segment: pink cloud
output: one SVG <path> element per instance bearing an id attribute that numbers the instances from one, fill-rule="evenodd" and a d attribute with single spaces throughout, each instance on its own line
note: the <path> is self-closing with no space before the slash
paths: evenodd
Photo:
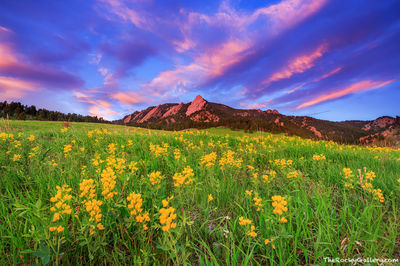
<path id="1" fill-rule="evenodd" d="M 4 69 L 11 66 L 18 64 L 18 61 L 12 50 L 11 46 L 8 45 L 4 43 L 0 43 L 0 70 Z"/>
<path id="2" fill-rule="evenodd" d="M 112 104 L 104 100 L 93 99 L 92 97 L 87 94 L 81 92 L 75 91 L 74 94 L 78 101 L 80 102 L 89 103 L 90 105 L 89 109 L 88 110 L 89 115 L 94 116 L 103 117 L 103 118 L 111 120 L 113 116 L 121 114 L 117 112 L 112 109 Z"/>
<path id="3" fill-rule="evenodd" d="M 198 85 L 202 82 L 223 75 L 227 68 L 241 61 L 242 58 L 247 55 L 246 50 L 251 46 L 249 42 L 238 40 L 231 40 L 224 43 L 215 49 L 211 50 L 207 53 L 196 56 L 191 64 L 185 65 L 178 65 L 172 70 L 168 70 L 161 72 L 149 83 L 143 84 L 143 88 L 149 93 L 155 96 L 161 97 L 165 97 L 166 94 L 186 92 L 186 88 Z M 167 93 L 166 89 L 169 89 Z"/>
<path id="4" fill-rule="evenodd" d="M 271 6 L 257 9 L 250 17 L 249 20 L 251 22 L 255 21 L 258 17 L 263 16 L 267 16 L 272 23 L 272 28 L 276 30 L 276 31 L 291 27 L 299 23 L 319 10 L 325 5 L 327 1 L 323 0 L 287 0 Z"/>
<path id="5" fill-rule="evenodd" d="M 3 26 L 0 26 L 0 31 L 7 32 L 11 32 L 13 31 Z"/>
<path id="6" fill-rule="evenodd" d="M 327 78 L 341 71 L 342 69 L 342 67 L 337 67 L 339 68 L 334 69 L 331 71 L 325 74 L 320 77 L 314 79 L 313 82 L 318 82 L 323 79 Z"/>
<path id="7" fill-rule="evenodd" d="M 303 83 L 299 85 L 290 90 L 284 92 L 288 94 L 292 93 L 301 88 L 305 86 L 303 85 L 306 85 L 306 83 Z"/>
<path id="8" fill-rule="evenodd" d="M 98 70 L 102 76 L 106 76 L 109 72 L 110 71 L 106 68 L 100 67 Z"/>
<path id="9" fill-rule="evenodd" d="M 323 102 L 339 98 L 349 94 L 365 91 L 377 89 L 387 85 L 395 81 L 394 78 L 393 80 L 383 81 L 374 81 L 368 80 L 357 82 L 351 85 L 344 89 L 339 90 L 325 94 L 319 96 L 311 100 L 305 102 L 296 107 L 296 109 L 300 109 L 315 105 Z"/>
<path id="10" fill-rule="evenodd" d="M 294 74 L 302 73 L 311 68 L 315 65 L 315 61 L 323 55 L 327 50 L 327 46 L 324 44 L 319 46 L 316 50 L 309 54 L 299 56 L 293 59 L 289 62 L 288 66 L 273 74 L 269 78 L 262 83 L 267 84 L 271 82 L 278 81 L 278 80 L 290 78 Z"/>
<path id="11" fill-rule="evenodd" d="M 216 26 L 226 25 L 239 31 L 246 31 L 247 27 L 255 22 L 259 19 L 269 20 L 267 24 L 275 34 L 283 30 L 291 27 L 299 23 L 319 10 L 325 5 L 326 1 L 324 0 L 284 0 L 279 3 L 265 7 L 259 8 L 250 14 L 237 12 L 226 2 L 222 3 L 218 12 L 212 15 L 208 15 L 195 12 L 188 12 L 188 24 L 183 24 L 184 29 L 188 29 L 192 25 L 201 22 L 205 22 L 210 25 L 218 25 Z"/>
<path id="12" fill-rule="evenodd" d="M 252 109 L 259 109 L 264 108 L 268 105 L 260 103 L 256 103 L 254 104 L 248 105 L 247 108 Z"/>
<path id="13" fill-rule="evenodd" d="M 29 92 L 32 92 L 37 90 L 37 84 L 33 82 L 30 82 L 22 80 L 15 78 L 0 76 L 0 98 L 3 99 L 19 99 Z"/>
<path id="14" fill-rule="evenodd" d="M 138 12 L 134 9 L 130 8 L 126 5 L 125 5 L 124 1 L 118 0 L 100 0 L 100 2 L 102 2 L 108 5 L 108 11 L 114 14 L 120 18 L 125 22 L 129 22 L 135 25 L 136 27 L 147 30 L 150 30 L 150 22 L 153 20 L 148 20 L 145 15 L 143 15 Z"/>
<path id="15" fill-rule="evenodd" d="M 145 102 L 149 101 L 148 100 L 145 96 L 144 98 L 141 93 L 133 92 L 118 92 L 113 94 L 110 96 L 116 99 L 120 102 L 126 105 L 133 105 Z"/>

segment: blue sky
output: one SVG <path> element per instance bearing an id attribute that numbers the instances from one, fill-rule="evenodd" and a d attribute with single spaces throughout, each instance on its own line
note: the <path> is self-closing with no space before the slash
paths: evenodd
<path id="1" fill-rule="evenodd" d="M 0 100 L 15 101 L 61 111 L 101 116 L 107 119 L 117 119 L 133 111 L 166 102 L 190 102 L 198 93 L 210 101 L 222 103 L 238 108 L 276 109 L 285 115 L 308 115 L 327 120 L 372 119 L 384 115 L 400 115 L 400 52 L 400 2 L 395 0 L 377 1 L 290 0 L 278 1 L 161 1 L 149 0 L 47 1 L 3 0 L 0 9 Z"/>

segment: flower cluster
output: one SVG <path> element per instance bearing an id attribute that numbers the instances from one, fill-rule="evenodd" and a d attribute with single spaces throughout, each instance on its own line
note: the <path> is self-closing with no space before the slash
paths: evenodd
<path id="1" fill-rule="evenodd" d="M 265 245 L 271 244 L 272 248 L 275 249 L 275 245 L 271 243 L 276 240 L 272 238 L 270 239 L 265 239 L 264 244 L 265 242 Z"/>
<path id="2" fill-rule="evenodd" d="M 133 161 L 131 162 L 130 163 L 128 167 L 131 172 L 134 173 L 138 170 L 137 163 L 138 162 Z"/>
<path id="3" fill-rule="evenodd" d="M 129 202 L 128 207 L 129 208 L 131 216 L 136 215 L 142 212 L 142 205 L 143 201 L 141 195 L 142 194 L 132 192 L 127 198 L 128 202 Z"/>
<path id="4" fill-rule="evenodd" d="M 287 178 L 289 179 L 293 178 L 297 178 L 298 176 L 298 172 L 296 171 L 292 171 L 294 172 L 290 172 L 287 174 Z"/>
<path id="5" fill-rule="evenodd" d="M 250 219 L 246 219 L 242 216 L 240 217 L 239 218 L 239 223 L 240 225 L 245 226 L 250 225 L 250 229 L 247 233 L 247 235 L 248 235 L 254 238 L 258 235 L 257 234 L 255 231 L 255 227 L 256 226 L 252 225 L 252 221 Z"/>
<path id="6" fill-rule="evenodd" d="M 150 173 L 149 178 L 150 181 L 152 185 L 154 185 L 160 183 L 160 182 L 162 178 L 161 173 L 160 171 L 158 171 Z"/>
<path id="7" fill-rule="evenodd" d="M 293 162 L 292 160 L 281 159 L 277 159 L 275 160 L 274 161 L 275 165 L 281 168 L 283 168 L 291 166 Z"/>
<path id="8" fill-rule="evenodd" d="M 245 193 L 250 196 L 252 196 L 253 190 L 246 190 Z"/>
<path id="9" fill-rule="evenodd" d="M 102 212 L 100 208 L 100 207 L 103 203 L 104 202 L 94 199 L 93 199 L 85 202 L 85 208 L 87 212 L 88 212 L 90 216 L 89 221 L 92 222 L 96 223 L 96 226 L 98 230 L 103 230 L 105 229 L 102 223 L 101 224 Z M 94 234 L 94 232 L 93 228 L 90 228 L 90 233 L 93 234 Z"/>
<path id="10" fill-rule="evenodd" d="M 181 154 L 179 149 L 175 149 L 174 152 L 174 158 L 175 160 L 179 160 L 181 158 Z"/>
<path id="11" fill-rule="evenodd" d="M 216 152 L 212 152 L 212 153 L 204 155 L 201 157 L 200 162 L 201 165 L 205 165 L 207 167 L 215 166 L 214 165 L 217 158 L 217 156 Z"/>
<path id="12" fill-rule="evenodd" d="M 30 135 L 28 138 L 29 141 L 32 142 L 35 140 L 35 136 L 34 135 Z"/>
<path id="13" fill-rule="evenodd" d="M 257 208 L 257 211 L 261 211 L 263 210 L 262 207 L 262 203 L 261 205 L 262 199 L 263 198 L 255 197 L 252 199 L 254 200 L 254 204 Z"/>
<path id="14" fill-rule="evenodd" d="M 72 145 L 70 144 L 66 144 L 68 145 L 64 145 L 64 155 L 66 159 L 67 157 L 69 152 L 72 151 Z"/>
<path id="15" fill-rule="evenodd" d="M 262 176 L 264 183 L 269 183 L 274 179 L 276 175 L 276 171 L 272 170 L 271 171 L 270 169 L 269 174 L 263 174 Z"/>
<path id="16" fill-rule="evenodd" d="M 234 151 L 230 150 L 224 152 L 222 157 L 219 161 L 219 162 L 221 169 L 223 169 L 229 166 L 234 166 L 240 168 L 243 161 L 243 160 L 239 158 L 235 158 L 236 153 Z"/>
<path id="17" fill-rule="evenodd" d="M 287 219 L 281 215 L 289 209 L 286 207 L 287 203 L 284 197 L 277 195 L 274 196 L 272 196 L 272 201 L 273 199 L 272 205 L 274 208 L 273 212 L 274 214 L 278 214 L 280 217 L 278 222 L 285 223 L 287 222 Z"/>
<path id="18" fill-rule="evenodd" d="M 213 199 L 212 194 L 208 194 L 208 202 L 212 201 Z"/>
<path id="19" fill-rule="evenodd" d="M 61 186 L 63 187 L 58 186 L 56 187 L 57 189 L 57 194 L 49 200 L 55 205 L 49 209 L 53 212 L 53 216 L 52 221 L 54 223 L 59 221 L 63 216 L 64 219 L 63 215 L 69 215 L 73 212 L 68 202 L 72 199 L 72 195 L 68 194 L 73 190 L 66 185 Z M 53 226 L 48 229 L 52 232 L 55 231 L 59 232 L 59 233 L 64 231 L 64 227 L 60 225 L 58 226 Z"/>
<path id="20" fill-rule="evenodd" d="M 146 222 L 150 221 L 150 217 L 149 217 L 148 213 L 146 213 L 142 214 L 143 209 L 142 208 L 143 201 L 141 195 L 142 194 L 132 192 L 127 198 L 128 202 L 129 202 L 128 207 L 131 216 L 136 216 L 136 221 L 143 224 L 143 229 L 146 230 L 148 229 Z"/>
<path id="21" fill-rule="evenodd" d="M 380 201 L 382 204 L 384 201 L 384 197 L 382 192 L 381 189 L 373 189 L 372 192 L 374 195 L 374 199 Z"/>
<path id="22" fill-rule="evenodd" d="M 168 149 L 169 145 L 167 143 L 163 143 L 163 145 L 155 145 L 151 143 L 149 147 L 151 152 L 152 151 L 155 155 L 155 157 L 159 157 L 167 154 L 168 153 Z"/>
<path id="23" fill-rule="evenodd" d="M 81 193 L 79 196 L 81 198 L 92 199 L 95 197 L 96 193 L 94 182 L 94 180 L 92 179 L 85 179 L 79 184 Z M 85 204 L 86 200 L 85 200 L 81 203 Z"/>
<path id="24" fill-rule="evenodd" d="M 384 202 L 384 197 L 382 192 L 381 189 L 375 189 L 372 184 L 372 182 L 376 176 L 374 172 L 372 171 L 366 171 L 366 169 L 364 166 L 364 179 L 363 176 L 361 173 L 361 170 L 359 170 L 360 180 L 361 186 L 364 190 L 369 191 L 373 194 L 375 200 L 376 200 L 382 203 Z"/>
<path id="25" fill-rule="evenodd" d="M 349 168 L 343 168 L 345 183 L 345 187 L 352 188 L 354 188 L 354 176 L 352 170 Z"/>
<path id="26" fill-rule="evenodd" d="M 168 207 L 169 202 L 167 200 L 163 200 L 162 202 L 163 206 L 164 207 L 159 210 L 160 215 L 159 219 L 162 226 L 162 230 L 165 232 L 169 232 L 170 229 L 176 228 L 177 224 L 173 221 L 176 219 L 177 215 L 173 212 L 176 210 L 172 207 Z"/>
<path id="27" fill-rule="evenodd" d="M 318 154 L 320 155 L 317 154 L 315 155 L 313 155 L 313 160 L 316 161 L 321 161 L 326 160 L 326 157 L 322 154 Z"/>
<path id="28" fill-rule="evenodd" d="M 178 187 L 185 184 L 186 185 L 190 184 L 194 181 L 193 180 L 194 175 L 193 170 L 190 166 L 186 166 L 182 172 L 180 173 L 175 173 L 173 177 L 173 179 L 175 182 L 174 186 L 177 187 Z"/>
<path id="29" fill-rule="evenodd" d="M 13 159 L 11 159 L 15 162 L 20 160 L 21 159 L 21 155 L 17 154 L 14 154 Z"/>
<path id="30" fill-rule="evenodd" d="M 115 169 L 118 174 L 122 174 L 124 171 L 125 167 L 125 163 L 126 163 L 125 159 L 121 158 L 115 158 L 112 156 L 110 156 L 106 158 L 107 166 L 112 167 Z"/>
<path id="31" fill-rule="evenodd" d="M 250 219 L 246 219 L 242 216 L 240 217 L 239 218 L 239 224 L 242 225 L 248 225 L 252 224 L 252 221 Z"/>
<path id="32" fill-rule="evenodd" d="M 115 155 L 116 148 L 116 144 L 112 143 L 108 145 L 108 153 L 112 155 Z"/>
<path id="33" fill-rule="evenodd" d="M 14 139 L 14 135 L 10 133 L 1 132 L 0 135 L 0 139 L 2 139 L 4 141 L 10 139 Z"/>
<path id="34" fill-rule="evenodd" d="M 113 197 L 113 196 L 117 194 L 117 192 L 113 192 L 112 190 L 113 190 L 116 184 L 116 180 L 115 182 L 116 177 L 114 172 L 112 168 L 110 167 L 108 167 L 102 171 L 101 176 L 102 177 L 100 181 L 101 181 L 103 188 L 102 195 L 106 196 L 105 197 L 105 199 L 109 199 Z"/>

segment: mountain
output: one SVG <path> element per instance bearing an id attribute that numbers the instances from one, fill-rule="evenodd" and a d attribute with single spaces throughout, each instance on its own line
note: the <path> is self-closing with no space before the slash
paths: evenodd
<path id="1" fill-rule="evenodd" d="M 400 136 L 400 117 L 395 118 L 386 116 L 370 121 L 351 121 L 335 122 L 317 119 L 306 116 L 289 116 L 281 114 L 276 110 L 269 110 L 263 111 L 259 109 L 236 109 L 223 104 L 209 102 L 199 95 L 192 102 L 186 103 L 168 103 L 150 107 L 144 110 L 135 112 L 124 117 L 120 120 L 114 121 L 116 123 L 157 129 L 174 130 L 179 130 L 189 128 L 203 128 L 219 126 L 228 127 L 232 129 L 243 129 L 251 131 L 257 130 L 261 130 L 274 133 L 286 133 L 290 135 L 295 135 L 306 138 L 330 140 L 346 143 L 356 143 L 367 144 L 376 143 L 389 140 L 394 144 L 399 144 Z"/>

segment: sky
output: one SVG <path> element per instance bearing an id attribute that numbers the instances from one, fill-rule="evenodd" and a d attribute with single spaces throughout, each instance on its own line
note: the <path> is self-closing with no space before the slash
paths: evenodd
<path id="1" fill-rule="evenodd" d="M 351 120 L 369 120 L 385 115 L 395 116 L 400 114 L 400 0 L 345 0 L 284 0 L 280 1 L 240 0 L 221 1 L 149 0 L 76 0 L 60 1 L 2 0 L 0 6 L 0 100 L 19 101 L 25 104 L 62 112 L 95 115 L 110 120 L 119 119 L 133 111 L 164 103 L 190 102 L 199 94 L 208 101 L 221 103 L 237 108 L 277 109 L 281 113 L 289 115 L 306 115 L 334 121 Z"/>

